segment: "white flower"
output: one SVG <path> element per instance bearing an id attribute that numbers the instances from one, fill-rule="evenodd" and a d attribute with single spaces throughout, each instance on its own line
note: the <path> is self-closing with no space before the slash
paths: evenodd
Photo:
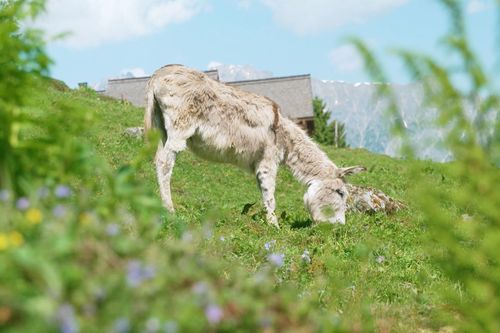
<path id="1" fill-rule="evenodd" d="M 311 259 L 309 253 L 309 251 L 308 250 L 304 250 L 303 254 L 301 256 L 302 261 L 308 264 L 312 263 L 311 262 Z"/>

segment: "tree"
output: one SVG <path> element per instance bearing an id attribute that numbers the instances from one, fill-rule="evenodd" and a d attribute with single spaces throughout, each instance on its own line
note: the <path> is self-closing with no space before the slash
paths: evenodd
<path id="1" fill-rule="evenodd" d="M 314 124 L 314 129 L 315 127 L 313 138 L 318 142 L 322 144 L 329 145 L 333 145 L 336 147 L 346 147 L 345 134 L 345 125 L 335 120 L 334 120 L 329 123 L 329 120 L 331 116 L 331 112 L 326 109 L 326 105 L 322 99 L 315 97 L 313 100 Z"/>

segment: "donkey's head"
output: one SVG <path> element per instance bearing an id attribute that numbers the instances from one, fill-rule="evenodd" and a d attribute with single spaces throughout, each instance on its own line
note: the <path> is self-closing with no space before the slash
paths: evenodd
<path id="1" fill-rule="evenodd" d="M 326 179 L 312 181 L 307 191 L 304 196 L 304 202 L 315 222 L 324 222 L 345 224 L 345 219 L 346 203 L 348 194 L 344 179 L 345 176 L 354 174 L 367 170 L 363 167 L 359 166 L 352 166 L 354 167 L 337 168 L 335 174 Z"/>

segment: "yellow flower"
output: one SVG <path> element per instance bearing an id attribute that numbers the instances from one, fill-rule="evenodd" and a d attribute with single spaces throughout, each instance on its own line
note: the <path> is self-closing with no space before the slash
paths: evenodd
<path id="1" fill-rule="evenodd" d="M 86 225 L 90 223 L 91 221 L 91 214 L 87 213 L 88 212 L 84 212 L 79 215 L 79 221 L 82 225 Z"/>
<path id="2" fill-rule="evenodd" d="M 14 247 L 18 247 L 24 243 L 24 240 L 23 235 L 16 231 L 13 231 L 9 233 L 9 238 L 10 244 Z"/>
<path id="3" fill-rule="evenodd" d="M 32 208 L 27 211 L 25 216 L 26 216 L 27 221 L 31 224 L 37 224 L 41 223 L 43 215 L 42 214 L 40 210 L 35 208 Z"/>
<path id="4" fill-rule="evenodd" d="M 0 251 L 6 250 L 7 249 L 9 245 L 9 241 L 7 237 L 4 233 L 0 233 Z"/>

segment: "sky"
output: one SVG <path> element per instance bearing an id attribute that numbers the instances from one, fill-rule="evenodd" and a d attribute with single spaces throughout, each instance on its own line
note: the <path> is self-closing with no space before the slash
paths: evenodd
<path id="1" fill-rule="evenodd" d="M 442 6 L 434 0 L 191 0 L 48 0 L 46 11 L 34 24 L 45 31 L 48 38 L 48 51 L 54 62 L 50 75 L 65 82 L 72 88 L 80 82 L 87 82 L 92 87 L 103 89 L 108 78 L 149 75 L 163 65 L 176 63 L 203 70 L 218 68 L 228 80 L 236 79 L 309 74 L 318 79 L 354 82 L 369 81 L 361 60 L 353 48 L 346 43 L 346 38 L 353 36 L 363 39 L 379 56 L 393 82 L 404 83 L 408 78 L 402 64 L 389 52 L 400 47 L 430 54 L 444 61 L 448 61 L 446 50 L 440 47 L 439 37 L 448 30 L 449 19 Z M 489 70 L 498 69 L 494 32 L 496 25 L 495 0 L 462 0 L 473 47 Z"/>

